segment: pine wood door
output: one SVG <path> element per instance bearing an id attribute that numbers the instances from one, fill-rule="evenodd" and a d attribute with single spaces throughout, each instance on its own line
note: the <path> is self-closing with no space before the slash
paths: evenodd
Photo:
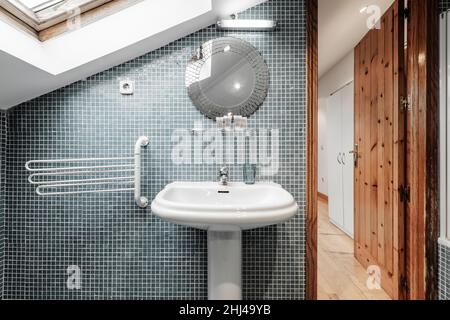
<path id="1" fill-rule="evenodd" d="M 404 29 L 403 0 L 397 0 L 381 18 L 378 28 L 371 29 L 355 49 L 355 142 L 358 146 L 358 152 L 354 175 L 355 231 L 355 256 L 359 262 L 371 272 L 381 271 L 381 286 L 394 299 L 404 298 L 404 294 L 401 283 L 404 277 L 404 246 L 405 206 L 401 200 L 400 193 L 405 175 L 405 114 L 401 102 L 405 92 L 404 65 Z"/>

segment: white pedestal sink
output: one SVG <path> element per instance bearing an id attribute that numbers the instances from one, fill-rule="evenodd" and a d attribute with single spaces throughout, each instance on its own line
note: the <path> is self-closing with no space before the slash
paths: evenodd
<path id="1" fill-rule="evenodd" d="M 226 186 L 222 186 L 215 182 L 176 182 L 166 186 L 155 198 L 151 206 L 153 213 L 166 221 L 208 231 L 208 299 L 213 300 L 242 300 L 242 230 L 258 228 L 287 221 L 295 215 L 298 209 L 297 204 L 292 195 L 277 184 L 271 183 L 259 183 L 252 185 L 248 185 L 241 183 L 230 183 Z"/>

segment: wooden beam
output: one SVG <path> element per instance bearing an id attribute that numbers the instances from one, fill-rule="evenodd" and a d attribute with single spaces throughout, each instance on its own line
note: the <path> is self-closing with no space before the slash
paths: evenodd
<path id="1" fill-rule="evenodd" d="M 426 62 L 427 74 L 426 81 L 427 85 L 426 98 L 427 109 L 426 136 L 426 170 L 427 174 L 426 187 L 426 219 L 425 223 L 427 236 L 425 245 L 426 251 L 426 264 L 427 268 L 425 276 L 426 286 L 426 294 L 425 298 L 430 300 L 438 298 L 438 245 L 437 245 L 439 234 L 439 126 L 439 48 L 439 30 L 438 13 L 436 9 L 438 6 L 437 0 L 428 0 L 421 5 L 427 7 L 427 34 L 426 43 L 427 57 Z"/>
<path id="2" fill-rule="evenodd" d="M 18 19 L 32 28 L 37 32 L 39 28 L 39 22 L 35 14 L 30 10 L 19 2 L 14 0 L 10 1 L 4 0 L 0 0 L 0 7 L 5 10 Z"/>
<path id="3" fill-rule="evenodd" d="M 6 10 L 1 7 L 0 8 L 0 20 L 12 26 L 13 28 L 18 29 L 32 36 L 37 39 L 38 39 L 38 33 L 31 27 L 16 17 Z"/>
<path id="4" fill-rule="evenodd" d="M 408 3 L 410 14 L 408 21 L 408 71 L 407 76 L 408 94 L 411 104 L 411 110 L 408 114 L 407 129 L 407 159 L 408 165 L 407 180 L 411 190 L 410 202 L 407 207 L 407 275 L 409 286 L 408 299 L 437 299 L 437 249 L 439 210 L 438 168 L 439 124 L 438 99 L 439 93 L 438 21 L 437 0 L 410 0 Z"/>
<path id="5" fill-rule="evenodd" d="M 317 216 L 318 212 L 317 201 L 318 184 L 317 177 L 318 152 L 317 148 L 318 136 L 318 0 L 305 0 L 307 16 L 307 117 L 307 174 L 306 217 L 306 298 L 309 300 L 317 300 L 317 235 L 318 231 L 317 226 Z"/>

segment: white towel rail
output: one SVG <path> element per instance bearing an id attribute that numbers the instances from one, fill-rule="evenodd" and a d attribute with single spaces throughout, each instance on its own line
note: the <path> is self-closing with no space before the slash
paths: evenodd
<path id="1" fill-rule="evenodd" d="M 66 163 L 85 162 L 108 161 L 115 161 L 120 160 L 124 161 L 129 160 L 134 160 L 134 157 L 127 157 L 123 158 L 85 158 L 75 159 L 77 158 L 69 159 L 47 160 L 32 160 L 27 162 L 25 166 L 28 171 L 37 172 L 45 172 L 67 170 L 71 170 L 69 171 L 75 170 L 104 168 L 108 168 L 133 167 L 133 165 L 127 164 L 106 165 L 100 166 L 94 166 L 72 167 L 48 167 L 32 168 L 32 164 L 57 164 Z"/>
<path id="2" fill-rule="evenodd" d="M 41 181 L 36 181 L 32 178 L 41 177 L 60 176 L 67 175 L 65 176 L 76 175 L 81 175 L 90 174 L 103 173 L 101 174 L 110 173 L 118 173 L 133 172 L 134 174 L 134 166 L 133 169 L 120 170 L 98 171 L 63 171 L 57 172 L 39 173 L 35 173 L 30 175 L 28 179 L 29 183 L 32 184 L 38 185 L 42 184 L 46 184 L 57 183 L 53 180 Z M 68 182 L 68 180 L 63 180 L 65 181 L 61 181 L 61 183 Z M 134 175 L 130 178 L 134 179 Z"/>
<path id="3" fill-rule="evenodd" d="M 134 189 L 134 193 L 135 201 L 139 207 L 144 208 L 148 206 L 148 198 L 141 196 L 141 153 L 142 147 L 148 146 L 149 140 L 147 137 L 143 136 L 138 139 L 135 145 L 134 156 L 135 162 Z"/>
<path id="4" fill-rule="evenodd" d="M 142 136 L 137 141 L 135 145 L 133 157 L 93 158 L 42 160 L 34 160 L 28 161 L 25 165 L 26 170 L 32 173 L 28 178 L 29 183 L 36 186 L 36 193 L 41 196 L 72 195 L 79 194 L 130 191 L 134 191 L 135 202 L 139 207 L 144 208 L 148 206 L 148 199 L 141 195 L 141 150 L 148 145 L 149 141 L 148 137 Z M 95 186 L 102 186 L 98 189 L 80 189 L 73 190 L 73 188 L 88 187 L 93 187 Z M 109 176 L 112 174 L 128 174 L 134 172 L 134 175 L 127 175 Z M 87 174 L 88 178 L 77 178 L 77 176 L 86 176 Z M 100 177 L 97 175 L 107 175 Z M 104 164 L 111 162 L 113 164 Z"/>

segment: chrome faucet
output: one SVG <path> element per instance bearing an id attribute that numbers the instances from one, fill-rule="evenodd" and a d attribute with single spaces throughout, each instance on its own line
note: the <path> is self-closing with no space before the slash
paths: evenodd
<path id="1" fill-rule="evenodd" d="M 228 185 L 229 179 L 229 168 L 226 166 L 225 166 L 221 168 L 219 172 L 219 183 L 224 186 Z"/>

